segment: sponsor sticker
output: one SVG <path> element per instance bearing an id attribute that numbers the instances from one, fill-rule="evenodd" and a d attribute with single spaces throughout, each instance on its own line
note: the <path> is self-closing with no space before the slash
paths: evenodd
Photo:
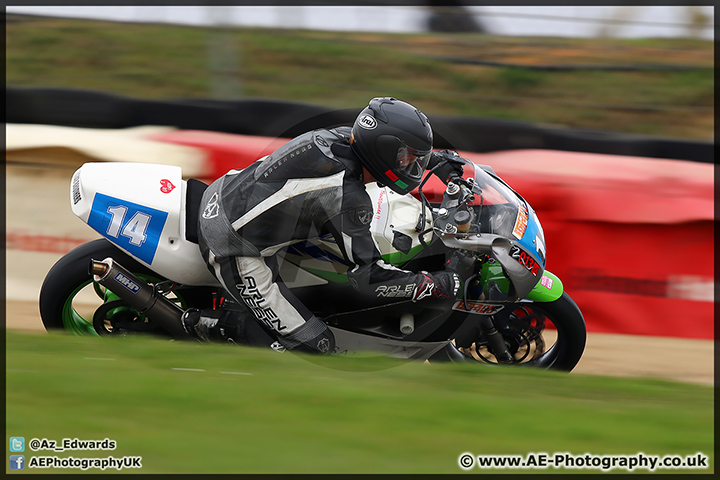
<path id="1" fill-rule="evenodd" d="M 512 234 L 518 239 L 522 239 L 524 235 L 528 225 L 528 212 L 526 206 L 521 203 L 518 213 Z"/>
<path id="2" fill-rule="evenodd" d="M 465 302 L 462 300 L 458 300 L 453 306 L 453 310 L 461 311 L 474 314 L 485 315 L 494 315 L 501 311 L 504 307 L 503 305 L 485 303 L 474 301 L 469 301 Z M 465 308 L 465 304 L 467 304 L 467 309 Z"/>
<path id="3" fill-rule="evenodd" d="M 553 283 L 553 279 L 550 278 L 546 276 L 543 276 L 540 281 L 541 285 L 549 289 L 552 289 Z"/>
<path id="4" fill-rule="evenodd" d="M 163 180 L 160 180 L 161 187 L 160 189 L 162 193 L 168 194 L 177 187 L 169 180 L 167 179 L 161 179 Z"/>
<path id="5" fill-rule="evenodd" d="M 379 220 L 385 215 L 383 215 L 386 204 L 385 198 L 386 194 L 385 190 L 380 190 L 379 196 L 378 196 L 376 209 L 375 214 L 375 219 Z"/>
<path id="6" fill-rule="evenodd" d="M 115 275 L 114 279 L 119 283 L 129 290 L 132 294 L 137 294 L 141 289 L 140 285 L 139 285 L 130 279 L 121 272 L 119 272 Z"/>
<path id="7" fill-rule="evenodd" d="M 80 202 L 82 198 L 80 188 L 80 174 L 79 170 L 73 175 L 72 182 L 72 192 L 73 204 L 75 205 Z"/>

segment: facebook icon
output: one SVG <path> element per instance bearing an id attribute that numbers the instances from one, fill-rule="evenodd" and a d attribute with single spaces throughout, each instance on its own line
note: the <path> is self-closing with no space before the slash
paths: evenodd
<path id="1" fill-rule="evenodd" d="M 25 463 L 24 459 L 24 455 L 11 455 L 10 458 L 10 469 L 13 470 L 24 470 Z"/>

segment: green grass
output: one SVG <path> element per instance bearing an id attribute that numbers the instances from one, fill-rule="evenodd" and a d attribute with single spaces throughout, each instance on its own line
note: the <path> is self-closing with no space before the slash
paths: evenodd
<path id="1" fill-rule="evenodd" d="M 244 28 L 222 31 L 195 27 L 10 16 L 6 26 L 6 84 L 15 86 L 87 88 L 142 98 L 208 98 L 217 90 L 217 78 L 222 78 L 244 98 L 266 98 L 311 103 L 337 108 L 361 108 L 373 96 L 392 95 L 417 105 L 429 115 L 459 115 L 493 117 L 613 131 L 712 140 L 714 135 L 714 42 L 688 39 L 645 39 L 641 40 L 499 37 L 477 34 L 389 34 L 305 31 Z M 687 65 L 703 69 L 683 71 L 541 71 L 524 68 L 507 68 L 447 63 L 436 56 L 461 57 L 520 65 L 561 64 L 631 65 L 642 64 Z M 219 62 L 212 62 L 211 49 L 220 45 L 226 54 Z"/>
<path id="2" fill-rule="evenodd" d="M 44 454 L 75 457 L 142 456 L 142 473 L 462 473 L 457 463 L 460 453 L 525 455 L 531 452 L 586 454 L 707 454 L 713 472 L 713 390 L 707 387 L 645 379 L 621 379 L 521 369 L 501 369 L 477 365 L 433 365 L 378 358 L 335 357 L 321 358 L 222 345 L 203 345 L 142 337 L 103 339 L 7 331 L 6 437 L 47 438 L 112 439 L 118 443 L 113 452 L 80 452 Z M 201 369 L 205 371 L 186 371 L 173 368 Z M 26 452 L 26 459 L 41 453 Z"/>

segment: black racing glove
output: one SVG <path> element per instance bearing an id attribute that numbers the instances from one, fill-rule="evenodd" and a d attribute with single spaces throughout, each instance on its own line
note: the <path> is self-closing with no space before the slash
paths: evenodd
<path id="1" fill-rule="evenodd" d="M 455 250 L 446 263 L 446 270 L 457 273 L 463 283 L 464 282 L 476 273 L 476 269 L 479 265 L 477 262 L 477 256 L 471 252 Z"/>
<path id="2" fill-rule="evenodd" d="M 456 151 L 448 150 L 433 151 L 430 160 L 428 163 L 427 169 L 432 169 L 439 165 L 440 165 L 433 173 L 445 183 L 447 184 L 453 172 L 462 177 L 464 164 L 463 160 Z"/>

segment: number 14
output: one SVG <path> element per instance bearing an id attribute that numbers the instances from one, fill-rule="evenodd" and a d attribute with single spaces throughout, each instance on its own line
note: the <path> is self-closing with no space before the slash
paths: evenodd
<path id="1" fill-rule="evenodd" d="M 136 212 L 123 228 L 123 222 L 128 208 L 124 206 L 114 206 L 107 209 L 108 213 L 112 216 L 110 224 L 107 230 L 107 235 L 116 238 L 120 235 L 129 238 L 132 245 L 141 246 L 147 238 L 146 231 L 152 217 L 142 212 Z"/>

